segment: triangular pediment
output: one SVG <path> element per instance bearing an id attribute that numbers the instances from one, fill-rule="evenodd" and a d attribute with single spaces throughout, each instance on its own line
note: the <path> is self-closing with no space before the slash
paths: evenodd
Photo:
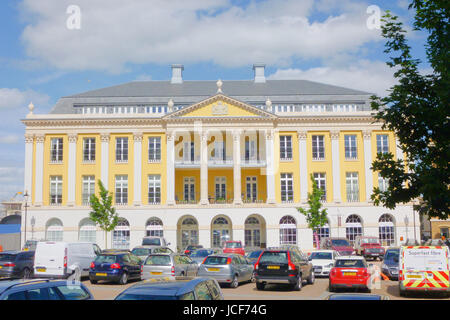
<path id="1" fill-rule="evenodd" d="M 166 115 L 165 118 L 169 119 L 174 118 L 216 118 L 220 117 L 225 118 L 270 118 L 276 118 L 277 116 L 270 112 L 261 109 L 240 101 L 221 94 L 217 94 L 209 98 L 189 106 Z"/>

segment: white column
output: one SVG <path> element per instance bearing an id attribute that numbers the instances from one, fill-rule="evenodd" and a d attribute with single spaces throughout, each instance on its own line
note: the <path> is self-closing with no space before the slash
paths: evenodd
<path id="1" fill-rule="evenodd" d="M 108 133 L 102 133 L 101 136 L 101 180 L 105 188 L 108 189 L 109 181 L 109 150 L 110 134 Z"/>
<path id="2" fill-rule="evenodd" d="M 166 154 L 167 164 L 167 181 L 166 185 L 167 191 L 167 205 L 175 205 L 175 150 L 174 146 L 175 134 L 172 132 L 167 132 L 167 150 Z"/>
<path id="3" fill-rule="evenodd" d="M 273 132 L 274 131 L 270 130 L 266 132 L 266 137 L 265 141 L 266 145 L 266 176 L 267 182 L 266 180 L 267 186 L 267 203 L 271 204 L 275 204 L 275 185 L 274 154 L 274 149 Z"/>
<path id="4" fill-rule="evenodd" d="M 242 204 L 241 183 L 241 152 L 240 148 L 241 138 L 241 132 L 242 131 L 238 130 L 233 132 L 233 178 L 234 198 L 233 203 L 238 205 Z"/>
<path id="5" fill-rule="evenodd" d="M 32 190 L 32 186 L 33 164 L 33 149 L 34 135 L 32 134 L 25 134 L 25 158 L 24 179 L 24 191 L 28 192 L 28 194 L 31 194 Z"/>
<path id="6" fill-rule="evenodd" d="M 36 154 L 35 173 L 36 171 L 35 180 L 35 206 L 42 206 L 43 202 L 43 183 L 44 149 L 44 143 L 45 137 L 42 133 L 42 135 L 36 135 Z"/>
<path id="7" fill-rule="evenodd" d="M 205 205 L 209 204 L 208 195 L 208 159 L 207 146 L 208 132 L 202 132 L 200 136 L 200 188 L 201 192 L 200 197 L 200 204 Z"/>
<path id="8" fill-rule="evenodd" d="M 339 139 L 340 135 L 339 131 L 332 131 L 330 134 L 331 138 L 332 150 L 332 165 L 333 187 L 333 202 L 337 203 L 341 203 L 341 185 L 340 162 L 340 156 Z"/>
<path id="9" fill-rule="evenodd" d="M 364 160 L 365 170 L 366 192 L 366 196 L 367 202 L 371 202 L 371 198 L 370 197 L 372 193 L 373 187 L 373 171 L 370 169 L 372 165 L 372 161 L 371 138 L 371 131 L 369 130 L 365 130 L 367 131 L 363 131 L 364 149 Z"/>
<path id="10" fill-rule="evenodd" d="M 76 152 L 77 134 L 69 134 L 68 137 L 69 144 L 68 151 L 68 182 L 67 180 L 68 187 L 68 191 L 67 206 L 75 206 L 75 197 L 76 175 Z"/>
<path id="11" fill-rule="evenodd" d="M 134 190 L 133 195 L 134 193 L 134 199 L 133 204 L 136 206 L 140 206 L 142 203 L 142 187 L 141 189 L 142 181 L 142 145 L 143 135 L 140 131 L 133 134 L 134 142 Z"/>
<path id="12" fill-rule="evenodd" d="M 307 201 L 308 186 L 309 178 L 307 170 L 307 131 L 298 131 L 297 134 L 298 139 L 300 170 L 300 201 L 305 204 Z"/>

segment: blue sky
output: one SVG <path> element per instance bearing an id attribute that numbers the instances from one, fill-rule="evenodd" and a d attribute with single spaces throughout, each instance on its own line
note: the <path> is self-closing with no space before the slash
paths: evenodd
<path id="1" fill-rule="evenodd" d="M 365 11 L 369 5 L 377 5 L 382 11 L 391 10 L 411 29 L 413 12 L 407 9 L 408 1 L 310 0 L 170 0 L 128 0 L 26 0 L 18 1 L 6 0 L 0 2 L 0 115 L 2 122 L 0 129 L 0 200 L 9 198 L 23 189 L 24 143 L 24 126 L 20 121 L 28 112 L 27 105 L 33 100 L 36 113 L 47 113 L 60 97 L 112 85 L 135 80 L 168 80 L 170 76 L 169 64 L 178 63 L 184 64 L 183 78 L 188 80 L 249 79 L 253 78 L 252 63 L 266 62 L 266 77 L 273 79 L 308 79 L 383 94 L 394 83 L 391 70 L 385 66 L 384 42 L 378 30 L 369 30 L 365 24 L 370 15 Z M 65 11 L 69 5 L 77 5 L 81 11 L 80 30 L 69 30 L 66 25 L 69 15 Z M 409 37 L 415 57 L 425 60 L 423 45 L 426 37 L 423 33 L 411 32 Z M 429 68 L 425 62 L 422 67 L 425 71 Z"/>

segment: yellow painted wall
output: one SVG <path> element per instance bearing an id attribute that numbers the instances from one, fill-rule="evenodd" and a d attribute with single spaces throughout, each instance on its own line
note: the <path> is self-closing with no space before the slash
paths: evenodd
<path id="1" fill-rule="evenodd" d="M 234 116 L 258 116 L 258 115 L 242 108 L 233 105 L 222 101 L 223 106 L 224 104 L 228 109 L 226 114 L 222 115 L 213 114 L 213 106 L 217 104 L 219 102 L 217 101 L 215 102 L 187 113 L 182 116 L 183 117 L 218 117 L 223 116 L 227 117 Z"/>
<path id="2" fill-rule="evenodd" d="M 256 176 L 257 180 L 257 188 L 258 200 L 265 202 L 266 202 L 267 196 L 267 179 L 265 174 L 262 174 L 263 172 L 264 171 L 258 168 L 253 168 L 251 169 L 242 169 L 241 172 L 241 191 L 244 196 L 243 199 L 245 199 L 246 193 L 246 177 L 249 176 Z"/>
<path id="3" fill-rule="evenodd" d="M 327 131 L 308 131 L 307 136 L 307 160 L 308 182 L 309 188 L 308 192 L 312 192 L 312 185 L 310 182 L 310 175 L 314 173 L 326 173 L 326 186 L 327 202 L 332 202 L 333 198 L 332 166 L 331 147 L 331 142 L 330 133 Z M 325 160 L 321 161 L 312 161 L 312 135 L 324 135 L 325 156 Z"/>
<path id="4" fill-rule="evenodd" d="M 384 131 L 378 130 L 380 131 L 373 131 L 372 134 L 371 138 L 372 154 L 372 161 L 376 159 L 377 153 L 377 147 L 376 138 L 377 134 L 387 134 L 388 136 L 389 152 L 391 152 L 394 156 L 394 160 L 397 160 L 396 148 L 395 137 L 394 133 L 390 131 Z M 378 173 L 374 172 L 372 176 L 373 181 L 373 185 L 374 187 L 378 187 Z"/>
<path id="5" fill-rule="evenodd" d="M 95 176 L 95 193 L 98 195 L 99 190 L 97 181 L 101 178 L 101 143 L 99 134 L 79 134 L 77 139 L 76 152 L 77 157 L 76 162 L 76 178 L 75 197 L 76 205 L 83 205 L 82 200 L 82 187 L 83 177 L 88 175 Z M 83 138 L 95 138 L 95 163 L 83 163 Z M 114 191 L 111 188 L 110 191 Z"/>
<path id="6" fill-rule="evenodd" d="M 45 136 L 44 145 L 44 157 L 43 186 L 43 205 L 46 206 L 50 205 L 50 176 L 62 176 L 62 186 L 63 190 L 62 197 L 62 205 L 66 205 L 67 201 L 68 187 L 68 176 L 67 172 L 68 168 L 68 139 L 67 135 L 63 134 L 50 134 Z M 50 163 L 51 141 L 52 138 L 63 138 L 63 160 L 61 164 L 54 164 Z"/>
<path id="7" fill-rule="evenodd" d="M 293 177 L 294 202 L 300 202 L 300 178 L 299 157 L 298 140 L 296 132 L 276 132 L 274 135 L 274 148 L 275 188 L 275 198 L 278 203 L 281 203 L 281 173 L 292 173 Z M 290 135 L 292 140 L 292 153 L 293 161 L 280 161 L 280 135 Z"/>
<path id="8" fill-rule="evenodd" d="M 346 185 L 346 172 L 358 172 L 359 192 L 360 201 L 365 201 L 366 197 L 365 182 L 364 152 L 362 132 L 360 131 L 341 131 L 339 139 L 340 170 L 341 192 L 341 196 L 342 202 L 347 202 Z M 357 160 L 345 160 L 345 135 L 356 135 L 357 149 Z"/>
<path id="9" fill-rule="evenodd" d="M 142 189 L 142 194 L 141 196 L 143 205 L 148 204 L 148 175 L 161 175 L 161 204 L 165 204 L 167 199 L 167 160 L 165 156 L 167 148 L 166 147 L 166 138 L 165 133 L 161 132 L 162 133 L 146 133 L 143 135 L 142 148 L 142 179 L 141 183 Z M 161 162 L 149 163 L 148 161 L 149 137 L 161 137 Z"/>
<path id="10" fill-rule="evenodd" d="M 129 133 L 114 133 L 110 135 L 109 152 L 109 177 L 108 190 L 113 193 L 113 202 L 115 205 L 115 179 L 116 175 L 128 175 L 128 205 L 132 205 L 134 197 L 134 179 L 133 175 L 134 169 L 134 145 L 133 134 Z M 116 163 L 116 139 L 121 137 L 128 137 L 128 163 Z"/>

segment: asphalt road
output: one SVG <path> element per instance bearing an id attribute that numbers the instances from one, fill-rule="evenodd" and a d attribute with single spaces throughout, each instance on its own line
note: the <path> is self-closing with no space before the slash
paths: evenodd
<path id="1" fill-rule="evenodd" d="M 255 283 L 241 283 L 238 288 L 234 289 L 222 286 L 222 290 L 225 300 L 310 300 L 323 299 L 329 295 L 328 286 L 328 278 L 316 278 L 315 284 L 311 285 L 304 284 L 302 291 L 292 291 L 284 285 L 267 285 L 263 291 L 257 291 Z M 400 297 L 398 289 L 398 281 L 381 281 L 380 288 L 372 289 L 372 293 L 381 294 L 389 296 L 391 300 L 421 300 L 425 299 L 440 300 L 450 300 L 450 297 L 445 297 L 439 294 L 417 293 L 412 296 L 404 297 Z M 82 281 L 91 291 L 95 299 L 106 300 L 114 299 L 117 295 L 128 287 L 140 281 L 132 281 L 126 285 L 120 285 L 112 283 L 102 282 L 95 285 L 90 284 L 89 280 Z M 381 262 L 375 262 L 374 265 L 381 265 Z"/>

